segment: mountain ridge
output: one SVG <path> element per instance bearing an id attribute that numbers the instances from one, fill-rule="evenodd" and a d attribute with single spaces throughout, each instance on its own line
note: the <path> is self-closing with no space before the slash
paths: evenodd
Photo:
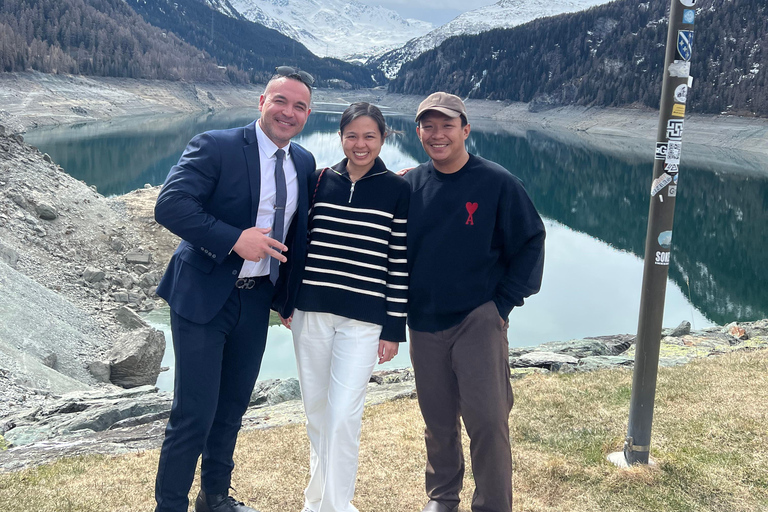
<path id="1" fill-rule="evenodd" d="M 382 53 L 432 29 L 432 24 L 421 20 L 404 19 L 394 11 L 378 6 L 372 6 L 353 0 L 208 0 L 210 2 L 226 2 L 245 18 L 273 29 L 300 42 L 316 55 L 335 57 L 344 60 L 364 60 L 364 55 Z"/>
<path id="2" fill-rule="evenodd" d="M 597 5 L 605 4 L 610 0 L 558 0 L 554 1 L 538 0 L 500 0 L 494 4 L 463 13 L 452 20 L 422 36 L 411 40 L 401 47 L 370 59 L 366 63 L 382 70 L 387 78 L 391 79 L 395 78 L 402 65 L 415 59 L 424 52 L 437 47 L 450 37 L 464 35 L 471 35 L 499 28 L 511 28 L 539 18 L 581 11 Z"/>

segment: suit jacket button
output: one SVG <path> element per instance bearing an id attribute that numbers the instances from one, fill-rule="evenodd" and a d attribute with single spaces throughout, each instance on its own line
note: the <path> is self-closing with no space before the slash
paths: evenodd
<path id="1" fill-rule="evenodd" d="M 216 259 L 216 254 L 213 254 L 212 257 L 214 259 Z"/>
<path id="2" fill-rule="evenodd" d="M 237 270 L 233 270 L 232 273 L 233 276 L 236 276 L 238 274 Z"/>

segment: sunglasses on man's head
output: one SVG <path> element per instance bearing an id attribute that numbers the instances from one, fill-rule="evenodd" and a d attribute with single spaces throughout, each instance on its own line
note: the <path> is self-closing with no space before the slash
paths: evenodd
<path id="1" fill-rule="evenodd" d="M 304 71 L 298 70 L 292 67 L 288 66 L 279 66 L 275 68 L 275 72 L 277 75 L 292 78 L 299 80 L 306 85 L 311 88 L 314 82 L 314 78 L 308 73 Z"/>

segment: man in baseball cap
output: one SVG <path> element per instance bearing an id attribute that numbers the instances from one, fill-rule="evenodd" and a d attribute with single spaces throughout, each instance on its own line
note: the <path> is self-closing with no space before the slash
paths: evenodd
<path id="1" fill-rule="evenodd" d="M 513 396 L 509 378 L 507 329 L 510 311 L 539 290 L 542 278 L 545 231 L 542 221 L 520 181 L 505 168 L 468 152 L 464 144 L 471 131 L 465 106 L 459 96 L 437 91 L 420 104 L 416 115 L 417 133 L 430 160 L 404 174 L 412 189 L 407 234 L 408 262 L 410 279 L 408 321 L 418 400 L 426 425 L 426 489 L 429 500 L 422 512 L 457 512 L 465 465 L 461 448 L 460 415 L 472 442 L 470 449 L 475 486 L 471 511 L 476 512 L 512 512 L 512 466 L 509 425 Z"/>
<path id="2" fill-rule="evenodd" d="M 427 97 L 419 106 L 417 112 L 415 122 L 418 123 L 421 116 L 429 111 L 434 111 L 439 112 L 451 118 L 462 117 L 465 124 L 468 122 L 465 106 L 462 100 L 457 96 L 443 92 L 436 92 Z"/>

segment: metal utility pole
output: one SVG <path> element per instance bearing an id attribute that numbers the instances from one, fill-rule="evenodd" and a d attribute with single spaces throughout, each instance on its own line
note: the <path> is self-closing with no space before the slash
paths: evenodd
<path id="1" fill-rule="evenodd" d="M 688 92 L 692 82 L 690 75 L 690 61 L 692 57 L 696 0 L 671 0 L 670 13 L 653 175 L 650 193 L 651 198 L 645 250 L 644 270 L 636 345 L 635 361 L 629 414 L 628 431 L 623 450 L 609 456 L 610 460 L 618 465 L 647 464 L 649 460 L 651 433 L 658 367 L 661 333 L 672 238 L 675 201 L 677 191 L 684 117 Z"/>

